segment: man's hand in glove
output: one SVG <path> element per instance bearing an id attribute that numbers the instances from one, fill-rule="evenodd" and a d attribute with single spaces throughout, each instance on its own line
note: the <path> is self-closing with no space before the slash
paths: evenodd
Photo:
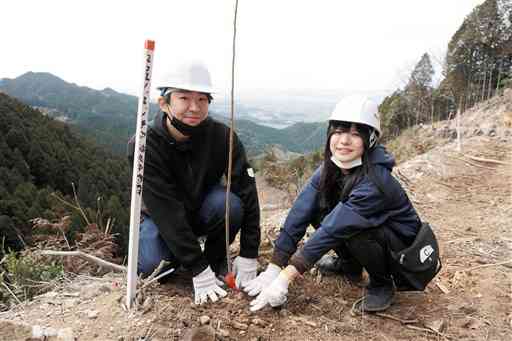
<path id="1" fill-rule="evenodd" d="M 250 281 L 256 278 L 257 272 L 257 260 L 254 258 L 247 258 L 239 256 L 234 259 L 233 264 L 233 272 L 236 277 L 236 287 L 241 288 Z"/>
<path id="2" fill-rule="evenodd" d="M 266 270 L 258 275 L 257 277 L 243 285 L 242 286 L 244 291 L 250 295 L 250 296 L 254 296 L 261 292 L 265 288 L 269 286 L 278 276 L 281 270 L 281 268 L 275 264 L 269 263 Z"/>
<path id="3" fill-rule="evenodd" d="M 259 310 L 269 304 L 273 307 L 279 306 L 283 304 L 287 301 L 288 288 L 290 281 L 288 277 L 284 271 L 281 271 L 278 276 L 270 285 L 263 289 L 256 299 L 250 302 L 250 310 L 254 312 L 255 311 Z"/>
<path id="4" fill-rule="evenodd" d="M 227 292 L 219 286 L 219 282 L 216 277 L 209 265 L 204 271 L 194 277 L 193 276 L 193 281 L 195 300 L 195 304 L 203 304 L 207 302 L 209 297 L 213 303 L 218 300 L 218 297 L 225 297 L 227 294 Z"/>

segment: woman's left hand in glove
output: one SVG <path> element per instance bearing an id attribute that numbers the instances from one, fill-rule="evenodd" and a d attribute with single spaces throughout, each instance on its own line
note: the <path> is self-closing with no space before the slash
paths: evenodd
<path id="1" fill-rule="evenodd" d="M 290 281 L 289 277 L 284 270 L 279 273 L 277 278 L 273 280 L 271 284 L 260 293 L 257 298 L 250 302 L 250 310 L 254 312 L 263 308 L 268 304 L 273 307 L 281 306 L 283 304 L 287 301 L 288 288 Z"/>

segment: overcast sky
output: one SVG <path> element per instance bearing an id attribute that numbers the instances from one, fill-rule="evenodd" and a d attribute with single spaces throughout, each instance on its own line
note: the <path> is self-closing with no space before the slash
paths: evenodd
<path id="1" fill-rule="evenodd" d="M 357 1 L 325 0 L 239 0 L 236 86 L 244 91 L 259 88 L 280 90 L 295 89 L 339 89 L 345 91 L 380 91 L 394 88 L 399 82 L 400 74 L 418 60 L 424 52 L 432 52 L 440 58 L 450 38 L 473 8 L 484 0 L 361 0 Z M 14 78 L 28 71 L 40 71 L 51 72 L 67 81 L 99 89 L 111 87 L 119 91 L 138 94 L 141 76 L 143 41 L 148 38 L 156 40 L 153 86 L 157 86 L 159 80 L 166 71 L 187 59 L 202 60 L 208 65 L 218 88 L 228 88 L 230 81 L 232 28 L 234 0 L 125 1 L 107 0 L 72 1 L 2 0 L 0 26 L 0 77 Z"/>

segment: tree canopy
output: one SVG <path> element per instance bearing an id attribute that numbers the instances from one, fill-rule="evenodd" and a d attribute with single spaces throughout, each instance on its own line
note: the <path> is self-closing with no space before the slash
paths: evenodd
<path id="1" fill-rule="evenodd" d="M 115 218 L 114 232 L 120 233 L 120 241 L 125 241 L 129 219 L 128 211 L 129 201 L 129 168 L 126 159 L 114 155 L 95 144 L 74 135 L 66 124 L 55 120 L 4 94 L 0 93 L 0 165 L 0 234 L 4 240 L 4 249 L 17 249 L 31 242 L 33 232 L 29 220 L 38 217 L 56 219 L 63 215 L 70 215 L 74 217 L 72 230 L 79 231 L 84 222 L 80 214 L 57 198 L 74 204 L 73 184 L 75 186 L 77 197 L 85 212 L 93 220 L 100 224 L 108 217 Z"/>

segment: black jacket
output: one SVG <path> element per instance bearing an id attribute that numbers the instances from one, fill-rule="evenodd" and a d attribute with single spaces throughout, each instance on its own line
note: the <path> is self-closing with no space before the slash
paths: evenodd
<path id="1" fill-rule="evenodd" d="M 165 125 L 165 115 L 160 111 L 148 128 L 146 147 L 142 198 L 146 210 L 158 227 L 160 234 L 172 253 L 184 267 L 191 268 L 194 275 L 203 271 L 208 265 L 197 240 L 199 223 L 198 214 L 206 194 L 212 186 L 219 184 L 223 175 L 227 174 L 229 146 L 229 127 L 208 117 L 205 121 L 204 132 L 185 142 L 177 142 L 168 132 Z M 242 200 L 244 212 L 240 241 L 240 255 L 249 258 L 257 258 L 260 241 L 260 213 L 255 180 L 241 143 L 235 133 L 234 138 L 231 192 L 237 195 Z M 128 158 L 133 166 L 133 160 L 135 137 L 128 142 Z"/>

